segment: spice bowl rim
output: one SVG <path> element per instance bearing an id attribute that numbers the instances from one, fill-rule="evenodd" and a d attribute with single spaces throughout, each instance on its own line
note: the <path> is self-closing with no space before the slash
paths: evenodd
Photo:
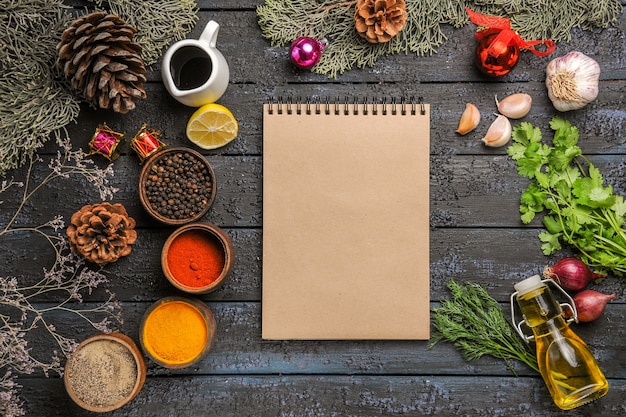
<path id="1" fill-rule="evenodd" d="M 163 246 L 161 254 L 161 264 L 164 275 L 171 284 L 178 289 L 189 294 L 198 295 L 210 293 L 220 288 L 231 274 L 234 268 L 235 258 L 235 251 L 234 246 L 230 237 L 225 231 L 216 225 L 206 222 L 194 222 L 180 227 L 173 231 L 166 240 Z M 186 232 L 194 230 L 208 233 L 220 242 L 224 256 L 224 266 L 220 275 L 208 285 L 197 287 L 188 286 L 178 281 L 170 271 L 167 259 L 169 248 L 176 238 Z"/>
<path id="2" fill-rule="evenodd" d="M 177 296 L 167 296 L 158 300 L 148 307 L 143 316 L 140 324 L 139 337 L 140 344 L 147 357 L 160 366 L 169 369 L 180 369 L 189 367 L 194 365 L 206 357 L 214 344 L 217 328 L 217 324 L 214 316 L 210 308 L 203 302 L 197 299 L 193 298 Z M 207 334 L 207 339 L 201 352 L 189 361 L 180 363 L 171 363 L 164 361 L 158 357 L 154 356 L 146 346 L 144 338 L 144 331 L 145 325 L 151 313 L 164 304 L 171 302 L 180 302 L 188 304 L 197 310 L 203 318 L 206 326 Z"/>
<path id="3" fill-rule="evenodd" d="M 63 378 L 65 389 L 72 400 L 83 409 L 94 412 L 103 413 L 112 411 L 122 407 L 135 398 L 142 389 L 146 379 L 147 367 L 142 354 L 134 340 L 128 336 L 120 332 L 113 332 L 109 333 L 98 333 L 91 336 L 81 342 L 67 360 L 65 365 Z M 116 403 L 103 407 L 98 407 L 88 403 L 79 398 L 73 387 L 69 373 L 69 369 L 71 358 L 87 345 L 101 340 L 106 340 L 113 341 L 121 345 L 130 352 L 135 362 L 137 369 L 137 377 L 134 385 L 128 396 Z"/>
<path id="4" fill-rule="evenodd" d="M 208 212 L 215 200 L 217 189 L 216 178 L 214 170 L 208 160 L 199 152 L 191 148 L 185 147 L 172 147 L 163 149 L 150 156 L 145 162 L 142 168 L 139 179 L 139 198 L 144 209 L 151 217 L 160 222 L 172 226 L 178 226 L 197 221 L 203 217 Z M 207 205 L 194 216 L 183 219 L 174 219 L 163 216 L 152 208 L 148 200 L 144 184 L 149 173 L 151 167 L 155 162 L 166 154 L 175 152 L 185 152 L 193 155 L 205 165 L 209 172 L 212 186 Z"/>

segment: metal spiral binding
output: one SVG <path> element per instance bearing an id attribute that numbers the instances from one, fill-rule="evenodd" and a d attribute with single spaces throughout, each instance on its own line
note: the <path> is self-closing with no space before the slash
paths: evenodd
<path id="1" fill-rule="evenodd" d="M 418 115 L 416 114 L 425 115 L 426 111 L 424 102 L 421 96 L 416 99 L 412 95 L 407 102 L 406 97 L 402 97 L 398 100 L 396 97 L 392 97 L 389 103 L 387 97 L 379 99 L 371 98 L 371 101 L 366 97 L 361 101 L 357 95 L 353 99 L 351 104 L 350 99 L 347 95 L 342 102 L 338 95 L 333 101 L 328 97 L 307 97 L 304 102 L 299 96 L 295 101 L 290 95 L 285 101 L 281 95 L 277 99 L 271 98 L 268 101 L 268 114 L 274 114 L 274 111 L 281 115 L 285 112 L 290 115 L 294 113 L 293 105 L 295 102 L 295 114 L 303 114 L 303 106 L 305 114 L 309 115 L 313 113 L 318 115 L 323 113 L 326 115 L 350 115 L 350 103 L 352 106 L 352 115 L 378 115 L 380 110 L 381 115 Z"/>

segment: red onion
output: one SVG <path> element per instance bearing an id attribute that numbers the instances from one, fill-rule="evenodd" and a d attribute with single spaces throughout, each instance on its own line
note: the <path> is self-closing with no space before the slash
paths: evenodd
<path id="1" fill-rule="evenodd" d="M 567 257 L 558 261 L 552 266 L 547 266 L 544 270 L 543 274 L 545 278 L 552 279 L 563 287 L 564 289 L 572 291 L 577 291 L 585 288 L 588 283 L 593 280 L 603 278 L 607 275 L 592 272 L 582 261 L 577 258 L 571 257 Z"/>
<path id="2" fill-rule="evenodd" d="M 608 295 L 592 290 L 584 290 L 573 296 L 574 303 L 578 314 L 578 320 L 581 322 L 589 322 L 598 318 L 604 310 L 608 302 L 616 297 L 615 293 Z M 572 311 L 568 308 L 563 313 L 566 318 L 572 317 Z"/>

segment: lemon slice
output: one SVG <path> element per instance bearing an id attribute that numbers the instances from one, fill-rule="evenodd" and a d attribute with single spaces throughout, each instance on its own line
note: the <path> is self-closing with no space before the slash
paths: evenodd
<path id="1" fill-rule="evenodd" d="M 204 149 L 213 149 L 221 147 L 230 142 L 238 136 L 238 122 L 228 108 L 219 104 L 211 103 L 201 107 L 194 112 L 187 123 L 186 132 L 188 139 L 196 145 Z"/>

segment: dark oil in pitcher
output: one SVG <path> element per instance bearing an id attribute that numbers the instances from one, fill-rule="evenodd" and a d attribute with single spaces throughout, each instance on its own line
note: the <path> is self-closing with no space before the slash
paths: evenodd
<path id="1" fill-rule="evenodd" d="M 174 52 L 176 53 L 172 56 L 170 68 L 174 83 L 179 90 L 191 90 L 200 87 L 205 84 L 210 77 L 212 72 L 212 62 L 209 56 L 200 48 L 193 46 L 185 46 Z"/>
<path id="2" fill-rule="evenodd" d="M 571 330 L 569 324 L 562 315 L 562 308 L 547 285 L 541 281 L 540 276 L 534 276 L 515 285 L 517 302 L 524 317 L 525 323 L 532 329 L 536 346 L 536 355 L 540 371 L 548 389 L 556 405 L 561 409 L 568 410 L 580 406 L 603 396 L 608 392 L 608 383 L 591 352 L 583 340 Z"/>

